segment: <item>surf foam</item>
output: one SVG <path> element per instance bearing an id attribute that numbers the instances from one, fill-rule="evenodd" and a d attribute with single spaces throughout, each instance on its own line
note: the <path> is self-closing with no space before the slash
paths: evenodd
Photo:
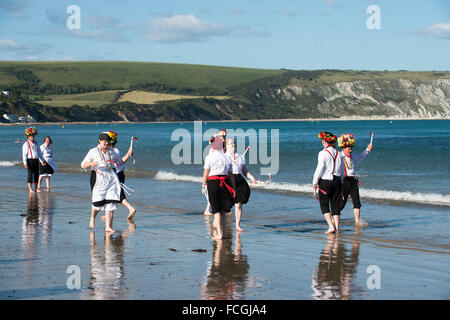
<path id="1" fill-rule="evenodd" d="M 17 161 L 0 161 L 0 166 L 3 166 L 8 167 L 17 165 L 21 162 Z"/>
<path id="2" fill-rule="evenodd" d="M 435 193 L 429 193 L 403 192 L 387 190 L 370 189 L 360 188 L 360 194 L 362 198 L 380 200 L 401 201 L 428 204 L 450 206 L 450 195 L 439 194 Z M 300 184 L 281 182 L 272 182 L 268 184 L 250 184 L 251 188 L 276 191 L 294 192 L 312 194 L 313 192 L 311 184 Z M 171 172 L 163 171 L 158 171 L 155 177 L 156 180 L 179 181 L 201 183 L 203 178 L 199 176 L 182 175 Z"/>

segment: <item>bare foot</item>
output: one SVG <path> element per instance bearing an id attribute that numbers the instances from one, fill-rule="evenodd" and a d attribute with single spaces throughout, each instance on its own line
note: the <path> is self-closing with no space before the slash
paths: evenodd
<path id="1" fill-rule="evenodd" d="M 95 227 L 95 217 L 91 216 L 90 223 L 89 225 L 91 229 L 94 229 Z"/>
<path id="2" fill-rule="evenodd" d="M 217 235 L 211 238 L 213 240 L 222 240 L 223 238 L 224 237 L 220 236 Z"/>
<path id="3" fill-rule="evenodd" d="M 136 209 L 132 209 L 134 210 L 130 210 L 129 214 L 127 218 L 128 222 L 129 221 L 133 219 L 136 212 Z"/>
<path id="4" fill-rule="evenodd" d="M 116 231 L 108 227 L 106 229 L 105 227 L 105 232 L 112 233 L 114 233 Z"/>
<path id="5" fill-rule="evenodd" d="M 36 193 L 40 193 L 41 192 L 40 188 L 37 188 L 36 191 Z"/>
<path id="6" fill-rule="evenodd" d="M 334 233 L 335 232 L 335 228 L 333 227 L 334 228 L 330 228 L 325 232 L 323 233 L 327 234 Z"/>
<path id="7" fill-rule="evenodd" d="M 210 211 L 209 213 L 209 210 L 205 210 L 204 213 L 204 215 L 208 216 L 212 216 L 213 215 Z"/>
<path id="8" fill-rule="evenodd" d="M 105 221 L 106 220 L 106 216 L 100 216 L 100 218 L 98 219 Z"/>
<path id="9" fill-rule="evenodd" d="M 236 226 L 236 231 L 243 232 L 244 231 L 240 226 Z"/>

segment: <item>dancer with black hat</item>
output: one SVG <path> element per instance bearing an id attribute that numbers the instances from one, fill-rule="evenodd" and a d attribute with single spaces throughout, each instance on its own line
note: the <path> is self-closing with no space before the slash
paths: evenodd
<path id="1" fill-rule="evenodd" d="M 339 207 L 341 195 L 341 186 L 343 179 L 342 161 L 341 157 L 336 149 L 335 145 L 337 138 L 333 133 L 323 131 L 317 136 L 322 140 L 323 150 L 318 153 L 318 164 L 314 174 L 313 183 L 313 188 L 315 193 L 318 192 L 321 210 L 329 228 L 325 233 L 339 233 L 339 218 L 340 212 Z"/>
<path id="2" fill-rule="evenodd" d="M 29 191 L 31 194 L 33 191 L 32 184 L 36 185 L 36 192 L 41 192 L 38 184 L 39 180 L 39 161 L 42 165 L 46 164 L 45 160 L 37 143 L 35 140 L 35 136 L 38 132 L 35 127 L 30 127 L 25 130 L 25 135 L 28 140 L 23 144 L 22 149 L 22 157 L 24 166 L 27 170 L 28 174 L 28 179 L 27 179 Z"/>
<path id="3" fill-rule="evenodd" d="M 231 163 L 223 151 L 224 141 L 223 137 L 221 135 L 212 137 L 209 143 L 212 150 L 205 159 L 203 176 L 202 193 L 208 192 L 208 197 L 212 212 L 214 215 L 214 221 L 213 225 L 216 230 L 213 240 L 220 240 L 225 238 L 225 214 L 230 211 L 234 204 L 235 193 L 234 188 L 235 184 Z"/>
<path id="4" fill-rule="evenodd" d="M 352 155 L 353 149 L 356 143 L 353 133 L 341 135 L 338 140 L 338 144 L 341 149 L 340 154 L 342 158 L 344 166 L 344 181 L 342 187 L 342 197 L 340 201 L 340 212 L 345 206 L 349 195 L 351 196 L 354 209 L 355 224 L 360 224 L 360 210 L 361 206 L 359 192 L 359 181 L 355 172 L 354 164 L 363 160 L 369 153 L 372 149 L 372 143 L 369 144 L 366 149 L 361 154 Z"/>
<path id="5" fill-rule="evenodd" d="M 114 169 L 116 166 L 116 159 L 112 151 L 109 147 L 110 138 L 108 134 L 104 132 L 99 135 L 98 142 L 98 146 L 91 149 L 89 151 L 81 164 L 82 169 L 90 167 L 96 172 L 95 182 L 92 191 L 92 204 L 90 226 L 93 230 L 95 226 L 95 218 L 100 210 L 105 210 L 106 221 L 105 232 L 115 232 L 112 228 L 114 211 L 116 210 L 116 203 L 120 203 L 120 182 Z"/>

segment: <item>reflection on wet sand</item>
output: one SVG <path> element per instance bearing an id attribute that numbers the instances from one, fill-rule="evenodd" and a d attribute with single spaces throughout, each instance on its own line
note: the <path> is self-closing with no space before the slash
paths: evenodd
<path id="1" fill-rule="evenodd" d="M 91 261 L 90 266 L 90 277 L 88 290 L 81 291 L 81 299 L 130 299 L 124 291 L 124 247 L 125 241 L 128 236 L 130 231 L 134 231 L 135 227 L 135 223 L 130 223 L 129 231 L 125 231 L 113 233 L 104 233 L 104 246 L 97 245 L 94 231 L 90 231 L 90 241 L 91 245 L 90 250 Z"/>
<path id="2" fill-rule="evenodd" d="M 318 267 L 313 271 L 312 286 L 313 292 L 312 297 L 317 300 L 332 299 L 339 299 L 346 300 L 351 299 L 353 277 L 354 278 L 358 264 L 360 240 L 360 229 L 355 227 L 352 243 L 352 247 L 349 251 L 345 246 L 344 241 L 339 235 L 329 234 L 326 245 L 322 251 L 319 260 Z"/>
<path id="3" fill-rule="evenodd" d="M 31 259 L 27 263 L 30 272 L 31 272 L 34 259 L 37 255 L 38 242 L 43 243 L 38 247 L 45 251 L 49 248 L 52 225 L 52 218 L 54 207 L 53 197 L 47 193 L 29 193 L 27 201 L 27 210 L 22 223 L 22 236 L 21 240 L 24 251 L 24 259 Z"/>
<path id="4" fill-rule="evenodd" d="M 209 264 L 206 277 L 202 285 L 201 294 L 201 299 L 222 300 L 241 299 L 245 298 L 246 286 L 247 287 L 249 266 L 246 255 L 242 255 L 242 245 L 240 239 L 240 233 L 236 231 L 235 240 L 235 247 L 233 252 L 232 247 L 232 239 L 213 241 L 213 255 L 212 260 Z M 205 220 L 207 222 L 208 234 L 212 234 L 211 221 L 208 216 Z M 225 226 L 225 233 L 231 236 L 231 230 L 230 223 L 227 222 Z"/>

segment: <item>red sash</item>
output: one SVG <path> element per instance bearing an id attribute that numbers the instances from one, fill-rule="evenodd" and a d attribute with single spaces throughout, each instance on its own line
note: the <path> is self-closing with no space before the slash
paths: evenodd
<path id="1" fill-rule="evenodd" d="M 228 190 L 233 196 L 234 199 L 235 197 L 235 190 L 227 184 L 225 180 L 229 177 L 227 176 L 210 176 L 206 179 L 209 180 L 220 180 L 220 187 L 223 187 L 224 184 L 225 186 Z"/>
<path id="2" fill-rule="evenodd" d="M 33 159 L 33 155 L 31 146 L 28 140 L 27 142 L 31 156 L 31 159 Z M 34 145 L 36 142 L 33 142 Z"/>

